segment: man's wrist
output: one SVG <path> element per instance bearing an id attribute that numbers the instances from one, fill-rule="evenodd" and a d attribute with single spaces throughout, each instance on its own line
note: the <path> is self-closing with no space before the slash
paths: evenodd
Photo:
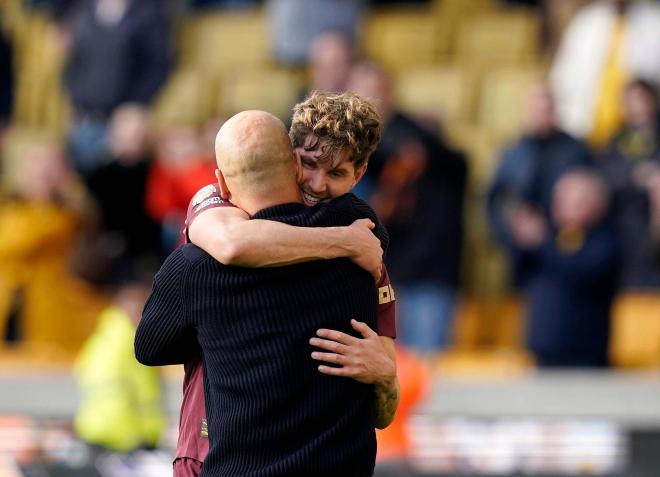
<path id="1" fill-rule="evenodd" d="M 374 387 L 381 388 L 385 390 L 389 390 L 395 388 L 397 385 L 397 375 L 386 375 L 384 376 L 379 376 L 377 380 L 374 383 Z"/>
<path id="2" fill-rule="evenodd" d="M 325 251 L 326 255 L 322 258 L 330 259 L 339 258 L 352 258 L 357 256 L 357 250 L 352 245 L 351 240 L 350 227 L 328 227 L 324 229 L 318 229 L 324 231 L 324 239 L 326 246 Z"/>
<path id="3" fill-rule="evenodd" d="M 338 244 L 342 249 L 344 256 L 353 259 L 359 257 L 362 252 L 359 246 L 359 243 L 356 239 L 355 233 L 353 229 L 349 226 L 345 226 L 343 227 L 337 227 L 340 238 Z"/>

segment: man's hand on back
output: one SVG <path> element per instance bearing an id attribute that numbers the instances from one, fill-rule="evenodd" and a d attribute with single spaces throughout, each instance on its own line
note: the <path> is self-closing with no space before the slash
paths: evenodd
<path id="1" fill-rule="evenodd" d="M 324 365 L 319 365 L 319 371 L 325 374 L 352 378 L 363 383 L 385 386 L 396 378 L 396 363 L 394 358 L 383 344 L 381 337 L 366 324 L 355 320 L 351 320 L 352 327 L 361 333 L 364 338 L 357 338 L 339 331 L 324 329 L 317 330 L 317 337 L 311 338 L 310 344 L 326 351 L 315 351 L 311 354 L 313 359 L 341 366 L 335 367 Z"/>
<path id="2" fill-rule="evenodd" d="M 321 329 L 316 332 L 318 336 L 310 339 L 311 344 L 326 351 L 315 351 L 311 354 L 313 359 L 341 366 L 339 367 L 320 365 L 318 369 L 322 373 L 335 376 L 348 377 L 367 384 L 373 384 L 375 393 L 374 410 L 374 426 L 379 429 L 387 427 L 394 419 L 400 398 L 400 392 L 398 380 L 396 374 L 396 356 L 393 339 L 388 337 L 378 335 L 364 323 L 355 320 L 351 320 L 352 327 L 361 333 L 364 338 L 357 338 L 341 332 L 333 330 Z"/>
<path id="3" fill-rule="evenodd" d="M 377 282 L 380 278 L 382 264 L 383 252 L 379 240 L 372 231 L 375 225 L 370 219 L 359 219 L 346 228 L 348 235 L 346 243 L 349 253 L 349 258 L 359 266 L 372 274 Z"/>

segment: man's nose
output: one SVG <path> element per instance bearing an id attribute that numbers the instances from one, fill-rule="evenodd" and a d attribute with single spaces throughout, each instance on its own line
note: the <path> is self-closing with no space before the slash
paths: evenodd
<path id="1" fill-rule="evenodd" d="M 319 173 L 314 176 L 311 182 L 311 187 L 315 193 L 322 193 L 326 191 L 327 187 L 327 182 L 324 174 Z"/>

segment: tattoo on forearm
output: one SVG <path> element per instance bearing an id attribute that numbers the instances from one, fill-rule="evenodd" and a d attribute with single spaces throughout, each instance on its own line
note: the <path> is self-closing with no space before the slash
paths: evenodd
<path id="1" fill-rule="evenodd" d="M 400 392 L 398 380 L 395 380 L 394 386 L 375 386 L 375 427 L 379 429 L 387 427 L 394 419 L 399 402 L 400 396 Z"/>

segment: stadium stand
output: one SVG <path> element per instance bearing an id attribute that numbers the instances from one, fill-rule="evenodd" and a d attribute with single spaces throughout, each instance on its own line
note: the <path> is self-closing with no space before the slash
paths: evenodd
<path id="1" fill-rule="evenodd" d="M 660 416 L 657 406 L 634 393 L 631 402 L 597 401 L 599 388 L 625 401 L 629 387 L 651 394 L 658 379 L 653 372 L 660 367 L 660 295 L 657 291 L 619 296 L 613 307 L 610 352 L 614 373 L 576 383 L 571 376 L 533 378 L 534 362 L 525 348 L 524 304 L 509 286 L 509 268 L 501 250 L 494 245 L 484 214 L 484 192 L 497 164 L 498 153 L 509 139 L 521 134 L 521 121 L 528 89 L 547 75 L 547 66 L 560 31 L 584 0 L 555 0 L 547 3 L 551 35 L 548 50 L 542 50 L 538 13 L 530 9 L 512 7 L 496 0 L 432 0 L 422 5 L 398 5 L 368 9 L 356 49 L 384 65 L 392 74 L 397 101 L 408 115 L 435 117 L 451 143 L 465 151 L 469 164 L 468 188 L 465 199 L 465 229 L 461 295 L 453 332 L 453 346 L 429 361 L 437 387 L 430 388 L 430 396 L 450 396 L 444 408 L 434 400 L 417 402 L 429 378 L 426 370 L 404 362 L 402 371 L 416 377 L 415 402 L 405 402 L 405 414 L 413 416 L 412 423 L 398 422 L 382 456 L 397 457 L 416 451 L 417 470 L 445 476 L 461 467 L 443 467 L 445 460 L 419 459 L 424 453 L 445 452 L 439 443 L 449 432 L 467 432 L 445 447 L 449 448 L 477 429 L 498 435 L 494 419 L 506 419 L 504 410 L 516 409 L 510 397 L 523 389 L 517 402 L 539 398 L 550 417 L 588 415 L 587 396 L 594 400 L 594 416 L 623 426 L 592 432 L 611 437 L 611 449 L 618 462 L 637 459 L 619 450 L 629 445 L 627 431 L 644 427 L 635 404 L 646 413 L 641 417 Z M 291 108 L 307 84 L 302 70 L 279 66 L 272 58 L 268 17 L 264 6 L 245 10 L 221 9 L 187 10 L 174 20 L 177 62 L 152 111 L 154 124 L 181 123 L 199 128 L 210 118 L 227 116 L 244 109 L 265 109 L 288 121 Z M 16 52 L 16 95 L 11 128 L 2 140 L 2 185 L 10 189 L 25 146 L 43 131 L 58 138 L 66 137 L 72 112 L 61 81 L 65 55 L 63 39 L 45 7 L 30 9 L 23 0 L 0 1 L 0 23 L 13 42 Z M 0 348 L 0 371 L 46 368 L 46 374 L 66 373 L 71 358 L 54 349 L 29 345 L 19 350 Z M 483 394 L 491 401 L 474 404 L 460 379 L 483 379 L 470 392 Z M 33 420 L 2 421 L 2 415 L 12 409 L 0 406 L 0 428 L 39 427 Z M 0 475 L 22 475 L 6 461 L 7 437 L 0 445 Z M 488 425 L 453 421 L 453 412 L 488 421 Z M 82 341 L 90 323 L 76 331 L 76 343 Z M 539 417 L 528 412 L 532 402 L 519 413 L 525 419 Z M 448 377 L 448 394 L 443 394 L 442 380 Z M 660 430 L 660 424 L 650 419 L 648 427 Z M 651 376 L 634 374 L 639 370 L 652 370 Z M 171 394 L 181 394 L 177 382 L 172 388 Z M 57 411 L 67 415 L 68 402 Z M 554 399 L 553 385 L 562 389 Z M 41 410 L 36 398 L 28 403 Z M 179 403 L 169 403 L 173 415 Z M 497 379 L 507 383 L 503 392 Z M 598 387 L 590 395 L 589 384 Z M 492 411 L 500 403 L 503 412 Z M 467 470 L 482 476 L 475 467 Z M 651 475 L 637 472 L 634 477 Z"/>

